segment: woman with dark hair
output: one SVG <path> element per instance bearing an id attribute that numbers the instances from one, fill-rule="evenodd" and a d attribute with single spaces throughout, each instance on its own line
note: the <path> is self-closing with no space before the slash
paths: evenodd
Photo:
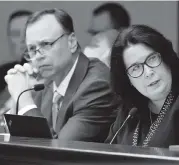
<path id="1" fill-rule="evenodd" d="M 160 33 L 156 31 L 156 30 L 144 25 L 134 25 L 120 32 L 112 48 L 111 67 L 111 75 L 112 85 L 115 92 L 120 95 L 124 103 L 119 109 L 119 113 L 115 122 L 112 126 L 108 137 L 105 143 L 113 143 L 137 146 L 164 147 L 169 147 L 169 145 L 179 144 L 179 135 L 177 126 L 179 126 L 179 122 L 177 121 L 179 108 L 179 96 L 178 98 L 179 90 L 179 60 L 172 47 L 172 43 L 168 40 Z M 127 117 L 129 112 L 133 107 L 137 108 L 136 114 L 126 122 L 122 129 L 119 129 Z"/>

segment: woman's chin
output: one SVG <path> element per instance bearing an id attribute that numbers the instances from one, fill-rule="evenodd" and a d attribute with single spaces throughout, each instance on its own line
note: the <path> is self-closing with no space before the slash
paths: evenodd
<path id="1" fill-rule="evenodd" d="M 163 98 L 166 94 L 166 97 L 170 91 L 168 89 L 166 85 L 162 84 L 156 88 L 149 88 L 147 91 L 147 92 L 151 99 L 154 99 L 161 98 L 161 95 Z"/>

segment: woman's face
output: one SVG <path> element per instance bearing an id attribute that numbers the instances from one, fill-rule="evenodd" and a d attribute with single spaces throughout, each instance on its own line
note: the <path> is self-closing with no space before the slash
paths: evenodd
<path id="1" fill-rule="evenodd" d="M 158 100 L 166 98 L 171 89 L 172 79 L 171 71 L 170 68 L 160 59 L 162 58 L 159 53 L 156 52 L 143 44 L 137 44 L 133 45 L 129 45 L 129 47 L 125 49 L 124 53 L 123 54 L 124 63 L 126 67 L 128 76 L 131 83 L 141 94 L 145 96 L 151 100 Z M 142 65 L 138 63 L 143 63 Z"/>

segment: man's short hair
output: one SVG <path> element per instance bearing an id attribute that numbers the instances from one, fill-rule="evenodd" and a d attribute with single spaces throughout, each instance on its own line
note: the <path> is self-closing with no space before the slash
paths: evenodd
<path id="1" fill-rule="evenodd" d="M 50 14 L 54 15 L 56 19 L 63 28 L 65 32 L 70 33 L 74 32 L 73 21 L 70 15 L 63 10 L 55 8 L 53 9 L 47 9 L 40 11 L 36 12 L 30 16 L 26 24 L 26 26 L 25 31 L 27 27 L 27 26 L 34 23 L 39 20 L 42 16 L 49 14 Z"/>
<path id="2" fill-rule="evenodd" d="M 108 12 L 113 23 L 113 25 L 114 29 L 118 29 L 122 27 L 128 27 L 130 24 L 130 17 L 127 11 L 123 6 L 118 3 L 105 3 L 101 5 L 94 9 L 93 14 L 95 16 L 96 16 L 105 12 Z"/>
<path id="3" fill-rule="evenodd" d="M 8 20 L 7 28 L 7 32 L 9 32 L 10 28 L 10 24 L 12 20 L 22 16 L 29 16 L 34 12 L 27 10 L 19 10 L 12 12 L 9 17 Z"/>

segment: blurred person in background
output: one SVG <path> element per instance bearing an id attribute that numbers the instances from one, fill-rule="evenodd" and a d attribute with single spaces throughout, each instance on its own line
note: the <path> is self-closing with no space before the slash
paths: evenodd
<path id="1" fill-rule="evenodd" d="M 92 37 L 90 44 L 86 46 L 84 50 L 84 54 L 88 57 L 92 57 L 100 59 L 103 62 L 109 67 L 110 65 L 110 56 L 111 52 L 110 52 L 112 44 L 114 41 L 118 33 L 118 31 L 122 28 L 128 27 L 130 24 L 130 17 L 127 11 L 123 6 L 118 3 L 108 2 L 110 3 L 104 3 L 97 7 L 93 10 L 90 25 L 88 31 L 88 32 Z"/>
<path id="2" fill-rule="evenodd" d="M 22 55 L 25 49 L 24 35 L 24 31 L 25 25 L 27 21 L 27 20 L 32 13 L 31 11 L 25 10 L 20 10 L 13 12 L 10 16 L 8 20 L 7 29 L 7 33 L 9 48 L 11 56 L 13 56 L 14 60 L 21 63 L 23 58 Z"/>

